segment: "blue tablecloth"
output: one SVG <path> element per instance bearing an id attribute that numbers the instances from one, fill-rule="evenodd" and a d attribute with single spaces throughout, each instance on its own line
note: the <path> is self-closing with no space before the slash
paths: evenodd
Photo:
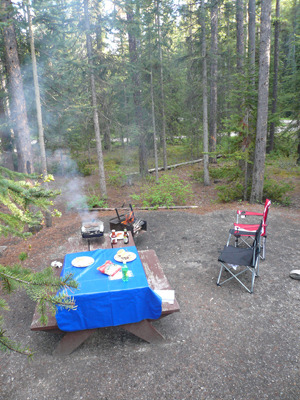
<path id="1" fill-rule="evenodd" d="M 56 317 L 58 327 L 63 331 L 74 331 L 120 325 L 130 323 L 138 322 L 144 319 L 159 319 L 162 310 L 161 306 L 162 300 L 148 285 L 147 279 L 135 245 L 125 249 L 138 255 L 135 260 L 127 264 L 129 269 L 133 274 L 126 283 L 121 280 L 111 280 L 107 276 L 96 269 L 108 260 L 121 265 L 114 260 L 114 256 L 119 249 L 99 249 L 94 251 L 66 254 L 62 271 L 61 276 L 72 273 L 80 286 L 76 289 L 66 289 L 69 296 L 74 297 L 77 308 L 69 311 L 58 307 Z M 96 261 L 91 265 L 84 268 L 73 267 L 71 263 L 73 259 L 82 256 L 91 256 Z"/>

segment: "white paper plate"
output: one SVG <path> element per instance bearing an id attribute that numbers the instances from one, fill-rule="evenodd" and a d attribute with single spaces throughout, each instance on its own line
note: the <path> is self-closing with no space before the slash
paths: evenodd
<path id="1" fill-rule="evenodd" d="M 80 256 L 82 257 L 78 257 L 72 260 L 71 264 L 75 267 L 77 267 L 81 268 L 89 266 L 94 263 L 94 259 L 92 257 L 86 256 Z"/>
<path id="2" fill-rule="evenodd" d="M 117 254 L 114 257 L 115 260 L 119 262 L 124 262 L 122 261 L 130 262 L 136 259 L 136 254 L 132 252 L 127 252 L 127 251 L 122 254 L 125 254 L 121 256 Z"/>
<path id="3" fill-rule="evenodd" d="M 117 239 L 118 240 L 119 240 L 123 239 L 124 235 L 124 232 L 122 231 L 116 231 Z M 109 236 L 111 237 L 111 233 Z"/>

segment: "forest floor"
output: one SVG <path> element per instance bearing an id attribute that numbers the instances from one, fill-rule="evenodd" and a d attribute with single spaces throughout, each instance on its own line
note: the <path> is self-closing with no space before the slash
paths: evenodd
<path id="1" fill-rule="evenodd" d="M 83 216 L 86 217 L 86 212 L 78 210 L 72 206 L 74 202 L 79 201 L 86 196 L 93 195 L 99 196 L 99 182 L 98 175 L 92 175 L 87 177 L 75 176 L 63 177 L 56 177 L 54 182 L 51 184 L 51 188 L 59 189 L 62 193 L 54 201 L 54 207 L 62 213 L 61 218 L 52 218 L 52 227 L 43 229 L 25 241 L 18 238 L 0 238 L 0 246 L 7 246 L 6 250 L 2 253 L 1 263 L 5 265 L 11 265 L 19 262 L 18 256 L 22 251 L 29 255 L 28 259 L 23 262 L 23 266 L 28 266 L 34 269 L 39 265 L 39 261 L 45 249 L 52 248 L 65 241 L 68 235 L 72 232 L 80 230 L 81 223 Z M 251 205 L 247 202 L 237 202 L 223 203 L 219 202 L 218 195 L 217 186 L 226 182 L 221 180 L 212 181 L 210 186 L 205 187 L 202 183 L 197 183 L 192 177 L 193 172 L 199 170 L 199 166 L 195 166 L 184 166 L 172 171 L 167 171 L 166 174 L 175 174 L 183 181 L 192 185 L 192 190 L 193 194 L 186 205 L 185 212 L 201 215 L 221 210 L 232 210 L 243 209 L 261 211 L 263 205 Z M 107 204 L 108 208 L 119 208 L 123 206 L 128 207 L 129 204 L 133 204 L 138 207 L 143 205 L 138 203 L 131 198 L 131 194 L 140 194 L 141 190 L 141 185 L 140 181 L 136 181 L 132 185 L 112 186 L 107 186 L 108 196 Z M 290 207 L 283 207 L 273 203 L 271 207 L 277 207 L 288 218 L 299 218 L 300 212 L 300 184 L 299 179 L 293 179 L 294 190 L 290 193 L 291 203 Z M 93 218 L 96 214 L 98 218 L 108 217 L 112 218 L 116 216 L 115 211 L 101 211 L 97 213 L 92 211 Z M 187 208 L 190 206 L 196 206 L 196 208 Z M 164 173 L 165 172 L 160 172 L 160 176 Z"/>
<path id="2" fill-rule="evenodd" d="M 190 180 L 190 169 L 184 168 L 175 172 L 193 184 L 194 196 L 190 204 L 199 206 L 195 209 L 175 210 L 136 211 L 138 216 L 147 220 L 147 232 L 140 233 L 134 240 L 139 251 L 154 248 L 182 311 L 152 323 L 164 335 L 165 340 L 157 344 L 149 344 L 117 327 L 99 329 L 68 357 L 52 357 L 52 352 L 63 336 L 47 332 L 34 332 L 29 329 L 36 304 L 22 291 L 4 297 L 11 309 L 4 313 L 4 328 L 11 339 L 34 350 L 35 354 L 32 361 L 17 353 L 0 354 L 0 400 L 63 400 L 70 398 L 77 400 L 167 400 L 220 400 L 246 399 L 261 400 L 298 400 L 300 396 L 299 378 L 300 364 L 300 319 L 298 315 L 300 282 L 289 277 L 291 269 L 300 269 L 299 235 L 300 231 L 300 192 L 297 188 L 292 194 L 291 207 L 283 207 L 272 204 L 268 221 L 267 255 L 260 265 L 260 277 L 255 280 L 254 293 L 250 295 L 236 282 L 230 282 L 219 288 L 216 283 L 219 271 L 218 252 L 227 241 L 228 231 L 235 219 L 236 209 L 243 208 L 262 211 L 263 206 L 237 202 L 228 204 L 217 203 L 216 183 L 207 188 Z M 28 252 L 28 258 L 21 264 L 36 271 L 42 270 L 53 261 L 64 257 L 69 237 L 79 236 L 82 214 L 68 206 L 69 202 L 82 193 L 90 193 L 98 184 L 96 175 L 86 178 L 56 179 L 55 186 L 63 189 L 63 194 L 55 200 L 55 205 L 62 213 L 62 217 L 53 219 L 52 227 L 44 228 L 26 241 L 15 238 L 2 238 L 1 245 L 7 246 L 1 257 L 1 264 L 12 264 L 19 261 L 18 256 L 21 252 Z M 119 207 L 129 202 L 132 191 L 138 192 L 140 186 L 136 185 L 108 189 L 108 207 Z M 109 219 L 115 216 L 115 211 L 92 212 L 104 221 L 106 233 L 109 229 Z"/>

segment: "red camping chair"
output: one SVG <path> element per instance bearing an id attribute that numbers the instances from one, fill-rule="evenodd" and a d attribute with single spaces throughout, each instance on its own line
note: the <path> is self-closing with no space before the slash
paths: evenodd
<path id="1" fill-rule="evenodd" d="M 260 224 L 245 224 L 239 222 L 239 215 L 241 218 L 245 218 L 248 216 L 258 216 L 263 217 L 262 232 L 261 230 L 262 242 L 262 253 L 261 258 L 265 259 L 266 246 L 267 230 L 267 219 L 269 210 L 271 203 L 270 199 L 266 199 L 263 213 L 259 213 L 255 212 L 238 210 L 237 213 L 237 221 L 234 225 L 234 229 L 230 230 L 229 241 L 232 234 L 235 238 L 235 245 L 238 246 L 239 239 L 244 242 L 248 247 L 252 246 L 246 241 L 249 239 L 253 239 L 258 228 Z"/>

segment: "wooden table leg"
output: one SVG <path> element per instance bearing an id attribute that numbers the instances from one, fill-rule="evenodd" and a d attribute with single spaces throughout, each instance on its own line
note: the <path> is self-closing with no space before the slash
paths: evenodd
<path id="1" fill-rule="evenodd" d="M 87 330 L 83 330 L 74 332 L 70 332 L 66 333 L 64 337 L 61 340 L 52 354 L 54 356 L 63 356 L 71 354 L 74 350 L 82 344 L 96 329 L 91 329 Z"/>
<path id="2" fill-rule="evenodd" d="M 165 339 L 164 338 L 162 334 L 155 328 L 153 326 L 150 322 L 146 320 L 142 320 L 142 321 L 136 323 L 121 325 L 122 328 L 132 333 L 136 336 L 148 342 L 149 343 L 153 343 L 160 342 Z"/>

